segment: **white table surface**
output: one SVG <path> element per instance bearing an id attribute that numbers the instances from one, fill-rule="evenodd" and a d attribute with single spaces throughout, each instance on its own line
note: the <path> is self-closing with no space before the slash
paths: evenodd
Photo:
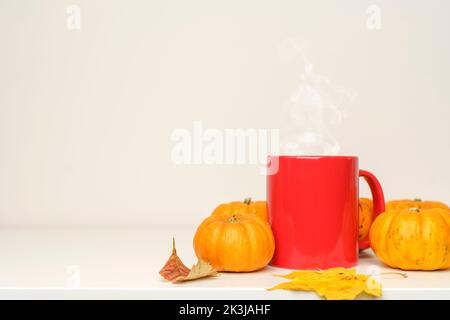
<path id="1" fill-rule="evenodd" d="M 174 285 L 162 279 L 158 273 L 170 254 L 172 236 L 176 236 L 178 253 L 185 264 L 191 266 L 196 260 L 192 246 L 192 239 L 195 229 L 195 225 L 163 226 L 91 227 L 0 227 L 0 299 L 22 298 L 29 299 L 219 299 L 318 299 L 317 294 L 310 292 L 273 291 L 265 290 L 284 280 L 272 275 L 290 271 L 270 267 L 258 272 L 241 274 L 223 273 L 217 278 L 201 280 Z M 379 278 L 383 286 L 383 299 L 450 299 L 450 270 L 429 272 L 407 272 L 408 279 L 390 274 Z M 378 261 L 371 251 L 362 254 L 357 268 L 360 273 L 399 271 L 388 268 Z M 364 295 L 360 298 L 371 298 Z"/>

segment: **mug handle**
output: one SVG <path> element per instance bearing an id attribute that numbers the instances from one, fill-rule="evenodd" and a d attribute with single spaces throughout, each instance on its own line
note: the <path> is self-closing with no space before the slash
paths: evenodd
<path id="1" fill-rule="evenodd" d="M 367 171 L 363 170 L 359 170 L 359 177 L 363 177 L 368 184 L 370 188 L 372 194 L 373 202 L 373 212 L 372 223 L 377 216 L 381 213 L 385 211 L 385 204 L 383 191 L 381 186 L 377 178 L 371 173 Z M 369 234 L 363 239 L 358 241 L 359 250 L 363 250 L 369 248 L 370 246 Z"/>

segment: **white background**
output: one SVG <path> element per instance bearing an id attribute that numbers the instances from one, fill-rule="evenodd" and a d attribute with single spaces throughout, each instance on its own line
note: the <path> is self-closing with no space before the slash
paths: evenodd
<path id="1" fill-rule="evenodd" d="M 358 97 L 346 110 L 347 117 L 340 123 L 329 127 L 341 146 L 340 154 L 359 155 L 361 167 L 373 171 L 381 180 L 387 198 L 419 197 L 449 202 L 450 72 L 450 43 L 448 39 L 450 3 L 445 1 L 181 1 L 0 1 L 0 222 L 2 226 L 32 224 L 91 224 L 95 225 L 154 224 L 200 221 L 220 202 L 251 196 L 265 198 L 265 180 L 256 166 L 176 166 L 171 161 L 171 133 L 178 128 L 191 128 L 195 119 L 212 128 L 282 128 L 282 109 L 298 82 L 304 66 L 296 57 L 290 57 L 284 46 L 288 38 L 300 43 L 319 74 L 325 75 L 335 84 L 353 89 Z M 81 7 L 81 31 L 68 30 L 66 8 L 70 3 Z M 382 9 L 381 30 L 368 30 L 366 8 L 375 3 Z"/>

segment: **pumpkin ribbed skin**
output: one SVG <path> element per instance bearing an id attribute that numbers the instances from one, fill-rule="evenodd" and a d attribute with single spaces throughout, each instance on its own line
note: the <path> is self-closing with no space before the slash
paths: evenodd
<path id="1" fill-rule="evenodd" d="M 372 223 L 373 215 L 373 204 L 371 199 L 365 198 L 360 198 L 359 201 L 359 221 L 358 238 L 359 240 L 363 240 L 368 234 Z"/>
<path id="2" fill-rule="evenodd" d="M 393 200 L 386 202 L 386 211 L 403 209 L 414 208 L 425 209 L 440 208 L 449 210 L 450 208 L 444 203 L 436 201 L 424 201 L 420 199 L 402 199 L 398 200 Z"/>
<path id="3" fill-rule="evenodd" d="M 380 260 L 390 267 L 399 268 L 405 270 L 431 270 L 446 269 L 450 267 L 450 211 L 439 208 L 422 210 L 418 209 L 409 209 L 393 210 L 382 213 L 373 223 L 370 232 L 370 237 L 371 247 Z"/>
<path id="4" fill-rule="evenodd" d="M 219 271 L 246 272 L 254 271 L 265 267 L 270 261 L 273 255 L 275 246 L 272 231 L 268 223 L 259 218 L 255 215 L 243 214 L 222 214 L 224 213 L 210 216 L 204 220 L 198 228 L 194 238 L 194 249 L 198 258 L 208 262 Z"/>
<path id="5" fill-rule="evenodd" d="M 267 202 L 265 201 L 251 201 L 251 198 L 247 198 L 242 202 L 238 201 L 222 204 L 215 208 L 212 215 L 224 214 L 228 215 L 233 214 L 254 214 L 259 217 L 265 221 L 268 221 L 268 217 Z"/>

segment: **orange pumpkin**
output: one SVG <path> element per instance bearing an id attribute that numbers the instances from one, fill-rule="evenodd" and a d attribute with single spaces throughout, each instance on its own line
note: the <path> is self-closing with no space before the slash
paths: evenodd
<path id="1" fill-rule="evenodd" d="M 408 270 L 429 270 L 446 269 L 450 267 L 450 210 L 439 208 L 428 209 L 408 208 L 402 209 L 394 209 L 386 211 L 376 218 L 370 230 L 370 237 L 371 247 L 380 260 L 390 267 Z"/>
<path id="2" fill-rule="evenodd" d="M 265 267 L 270 261 L 273 255 L 275 247 L 273 233 L 268 223 L 255 215 L 251 214 L 233 213 L 224 213 L 220 214 L 214 214 L 204 220 L 198 228 L 194 238 L 194 249 L 198 258 L 210 263 L 219 271 L 246 272 L 254 271 Z"/>
<path id="3" fill-rule="evenodd" d="M 372 223 L 373 215 L 373 204 L 371 199 L 365 198 L 360 198 L 359 201 L 359 221 L 358 238 L 359 240 L 363 240 L 369 233 L 370 228 Z"/>
<path id="4" fill-rule="evenodd" d="M 412 200 L 408 199 L 393 200 L 386 202 L 386 211 L 397 209 L 414 208 L 425 209 L 440 208 L 449 210 L 449 207 L 444 203 L 436 201 L 424 201 L 419 198 L 417 198 Z"/>
<path id="5" fill-rule="evenodd" d="M 253 214 L 257 216 L 265 221 L 268 221 L 268 214 L 267 205 L 266 201 L 252 201 L 251 198 L 247 198 L 242 202 L 236 201 L 228 203 L 222 204 L 215 208 L 212 214 L 213 215 L 225 214 L 226 215 L 235 214 L 239 213 L 240 214 Z"/>

